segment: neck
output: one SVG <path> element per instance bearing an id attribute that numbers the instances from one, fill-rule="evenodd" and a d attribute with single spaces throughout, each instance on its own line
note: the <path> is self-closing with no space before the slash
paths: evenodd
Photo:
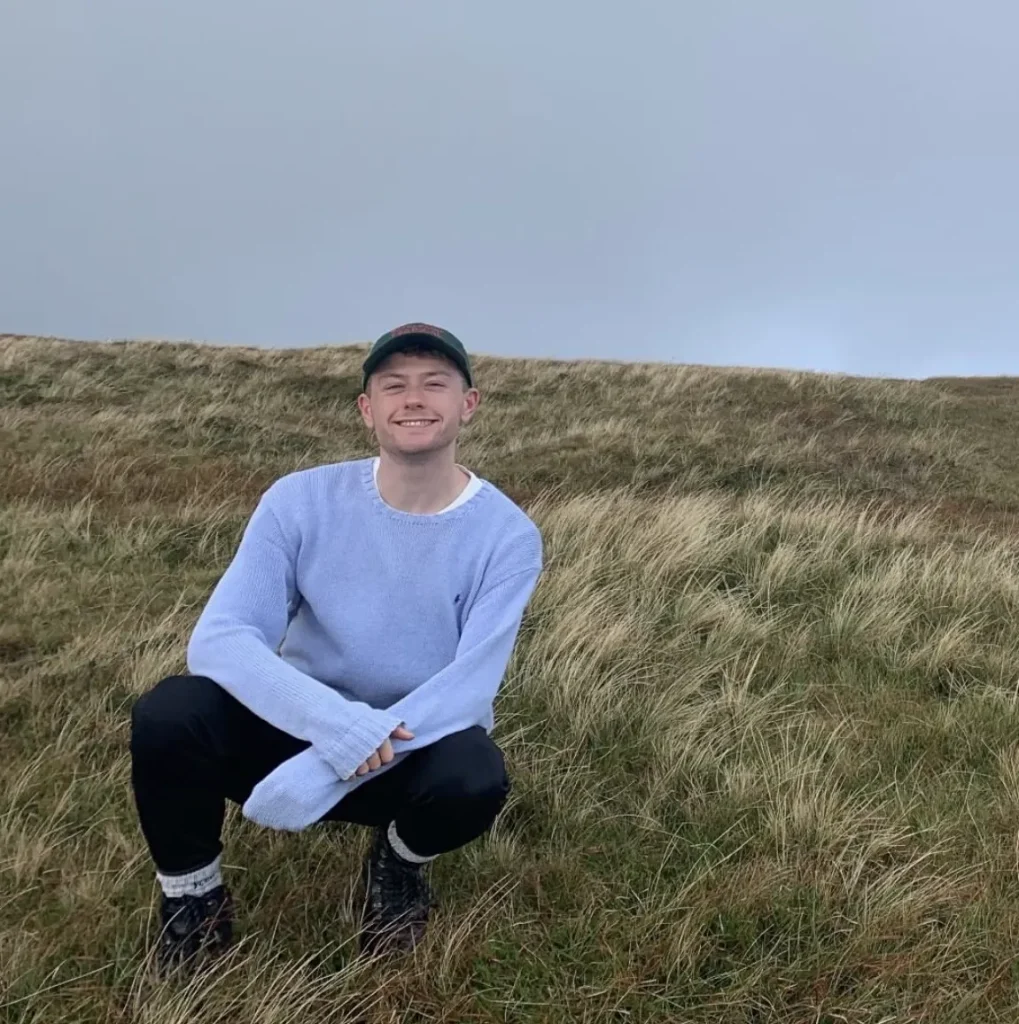
<path id="1" fill-rule="evenodd" d="M 440 511 L 452 502 L 461 492 L 469 479 L 468 474 L 457 465 L 454 451 L 423 453 L 421 458 L 407 457 L 381 450 L 378 474 L 378 486 L 380 495 L 387 504 L 398 510 L 411 513 L 426 514 Z"/>

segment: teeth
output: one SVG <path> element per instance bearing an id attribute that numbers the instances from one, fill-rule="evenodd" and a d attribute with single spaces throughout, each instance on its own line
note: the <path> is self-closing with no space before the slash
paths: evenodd
<path id="1" fill-rule="evenodd" d="M 427 425 L 433 421 L 423 420 L 417 420 L 413 421 L 401 421 L 401 425 L 412 426 L 420 426 Z"/>

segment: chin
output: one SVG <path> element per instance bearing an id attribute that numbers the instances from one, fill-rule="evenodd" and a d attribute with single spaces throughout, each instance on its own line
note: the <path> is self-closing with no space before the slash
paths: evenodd
<path id="1" fill-rule="evenodd" d="M 421 441 L 392 439 L 386 446 L 393 451 L 410 454 L 423 454 L 442 451 L 450 448 L 455 443 L 455 439 L 436 439 Z"/>

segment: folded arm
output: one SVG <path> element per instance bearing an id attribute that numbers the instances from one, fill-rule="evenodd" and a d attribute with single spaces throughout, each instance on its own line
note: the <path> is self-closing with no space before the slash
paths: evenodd
<path id="1" fill-rule="evenodd" d="M 295 572 L 297 541 L 288 539 L 270 505 L 274 490 L 270 487 L 251 516 L 235 556 L 214 589 L 196 625 L 187 648 L 188 672 L 211 678 L 255 714 L 284 732 L 313 744 L 337 775 L 346 779 L 385 740 L 400 721 L 393 714 L 344 697 L 331 688 L 286 662 L 276 652 L 289 624 L 289 609 L 297 600 Z"/>
<path id="2" fill-rule="evenodd" d="M 413 740 L 393 740 L 394 760 L 376 771 L 341 781 L 329 766 L 322 752 L 313 746 L 282 763 L 256 786 L 243 809 L 245 816 L 269 827 L 299 830 L 315 822 L 357 786 L 396 766 L 409 752 L 429 745 L 448 735 L 482 723 L 489 712 L 513 651 L 523 616 L 541 572 L 541 565 L 506 577 L 481 593 L 466 617 L 454 660 L 387 710 L 415 734 Z"/>
<path id="3" fill-rule="evenodd" d="M 454 660 L 388 709 L 414 733 L 414 740 L 393 741 L 394 751 L 409 751 L 430 745 L 450 734 L 480 724 L 491 707 L 505 675 L 526 607 L 535 588 L 540 570 L 525 570 L 501 581 L 478 597 L 464 624 Z"/>

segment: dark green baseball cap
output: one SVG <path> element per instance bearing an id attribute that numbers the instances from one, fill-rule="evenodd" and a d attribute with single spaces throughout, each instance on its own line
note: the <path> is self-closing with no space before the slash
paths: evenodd
<path id="1" fill-rule="evenodd" d="M 388 331 L 373 344 L 363 365 L 363 391 L 367 391 L 369 377 L 381 362 L 389 356 L 410 346 L 424 344 L 454 361 L 465 377 L 470 388 L 474 386 L 472 371 L 469 357 L 462 343 L 450 331 L 425 323 L 408 323 Z"/>

